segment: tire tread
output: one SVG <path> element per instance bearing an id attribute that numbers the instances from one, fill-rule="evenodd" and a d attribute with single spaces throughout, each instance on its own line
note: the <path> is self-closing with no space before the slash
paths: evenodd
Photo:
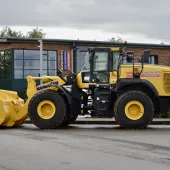
<path id="1" fill-rule="evenodd" d="M 40 95 L 44 93 L 48 93 L 52 95 L 56 95 L 56 92 L 58 94 L 58 96 L 63 104 L 64 104 L 64 111 L 65 115 L 63 117 L 63 119 L 62 119 L 60 124 L 58 125 L 54 125 L 54 126 L 49 128 L 45 128 L 37 124 L 34 120 L 35 119 L 33 119 L 30 117 L 31 122 L 35 125 L 41 129 L 56 129 L 59 125 L 60 127 L 60 125 L 63 121 L 65 119 L 66 113 L 66 104 L 64 100 L 60 94 L 58 93 L 57 92 L 58 91 L 50 90 L 45 90 L 41 91 L 35 94 L 31 99 L 28 106 L 28 112 L 29 114 L 31 105 L 35 98 L 36 98 Z"/>
<path id="2" fill-rule="evenodd" d="M 152 107 L 153 108 L 152 115 L 150 121 L 146 124 L 142 124 L 138 127 L 134 129 L 143 129 L 145 128 L 152 122 L 154 113 L 154 106 L 153 102 L 149 96 L 145 93 L 141 91 L 137 90 L 129 90 L 131 91 L 127 91 L 121 94 L 120 94 L 115 103 L 114 108 L 114 113 L 116 121 L 121 127 L 131 129 L 131 128 L 129 125 L 128 127 L 122 124 L 119 119 L 118 112 L 118 106 L 121 101 L 125 96 L 130 95 L 135 93 L 135 94 L 137 93 L 147 98 L 149 102 L 149 103 Z"/>

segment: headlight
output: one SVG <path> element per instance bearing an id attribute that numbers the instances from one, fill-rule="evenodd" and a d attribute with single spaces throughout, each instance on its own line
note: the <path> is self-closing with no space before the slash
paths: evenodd
<path id="1" fill-rule="evenodd" d="M 89 82 L 90 80 L 90 76 L 84 76 L 83 81 L 85 82 Z"/>

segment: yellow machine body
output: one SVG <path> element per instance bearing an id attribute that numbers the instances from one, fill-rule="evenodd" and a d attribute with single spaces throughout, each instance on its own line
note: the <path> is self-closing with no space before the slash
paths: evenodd
<path id="1" fill-rule="evenodd" d="M 159 96 L 169 96 L 170 94 L 170 67 L 165 66 L 153 65 L 144 65 L 144 68 L 141 75 L 141 79 L 144 79 L 149 81 L 155 87 L 159 94 Z M 118 78 L 133 78 L 133 75 L 132 64 L 122 64 L 120 68 L 120 72 L 119 73 L 120 77 Z M 88 89 L 90 85 L 94 85 L 96 83 L 83 83 L 82 78 L 82 73 L 79 73 L 77 76 L 77 84 L 79 88 L 84 89 Z M 117 81 L 117 73 L 115 70 L 114 72 L 110 72 L 110 76 L 109 83 L 111 84 L 115 84 Z M 140 63 L 139 65 L 135 65 L 135 67 L 136 71 L 140 72 L 141 68 L 141 67 Z"/>
<path id="2" fill-rule="evenodd" d="M 17 114 L 24 105 L 24 100 L 20 99 L 16 92 L 7 91 L 3 90 L 0 90 L 0 106 L 1 110 L 0 117 L 0 125 L 3 126 L 9 127 L 22 123 L 24 119 L 25 121 L 26 115 L 21 118 L 22 119 L 17 120 Z"/>
<path id="3" fill-rule="evenodd" d="M 160 97 L 161 96 L 170 96 L 170 67 L 165 66 L 153 65 L 144 65 L 144 68 L 140 77 L 141 79 L 148 80 L 156 89 Z M 122 65 L 120 69 L 120 78 L 132 78 L 132 71 L 133 73 L 131 66 L 126 65 Z M 138 66 L 139 71 L 141 70 L 140 66 Z M 137 66 L 136 67 L 137 69 Z"/>

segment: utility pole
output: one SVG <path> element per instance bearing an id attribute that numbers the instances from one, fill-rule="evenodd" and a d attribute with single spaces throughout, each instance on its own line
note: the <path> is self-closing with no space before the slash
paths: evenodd
<path id="1" fill-rule="evenodd" d="M 40 46 L 40 77 L 44 76 L 43 75 L 43 43 L 42 39 L 40 40 L 38 40 L 40 44 L 39 48 Z M 42 84 L 42 81 L 41 82 Z"/>

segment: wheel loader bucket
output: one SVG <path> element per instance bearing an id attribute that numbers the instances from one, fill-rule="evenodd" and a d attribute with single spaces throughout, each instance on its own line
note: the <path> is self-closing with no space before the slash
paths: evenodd
<path id="1" fill-rule="evenodd" d="M 53 76 L 49 77 L 50 76 L 37 77 L 27 76 L 27 100 L 24 104 L 24 100 L 19 97 L 17 92 L 13 91 L 4 90 L 0 90 L 0 127 L 4 126 L 5 127 L 11 127 L 23 124 L 26 118 L 28 118 L 28 106 L 31 99 L 38 91 L 37 89 L 41 87 L 41 84 L 40 87 L 35 85 L 37 84 L 36 83 L 35 80 L 43 80 L 43 82 L 55 81 L 58 78 Z M 60 84 L 61 84 L 65 82 L 59 79 Z M 46 84 L 46 86 L 50 83 L 44 83 L 44 87 Z M 50 87 L 50 86 L 48 87 L 52 89 L 56 87 Z M 40 89 L 39 91 L 41 91 Z"/>
<path id="2" fill-rule="evenodd" d="M 17 93 L 17 92 L 10 91 L 4 90 L 0 90 L 0 126 L 9 127 L 20 125 L 24 122 L 27 117 L 28 116 L 24 115 L 18 119 L 17 120 L 17 115 L 21 109 L 24 105 L 24 100 L 19 97 Z"/>

